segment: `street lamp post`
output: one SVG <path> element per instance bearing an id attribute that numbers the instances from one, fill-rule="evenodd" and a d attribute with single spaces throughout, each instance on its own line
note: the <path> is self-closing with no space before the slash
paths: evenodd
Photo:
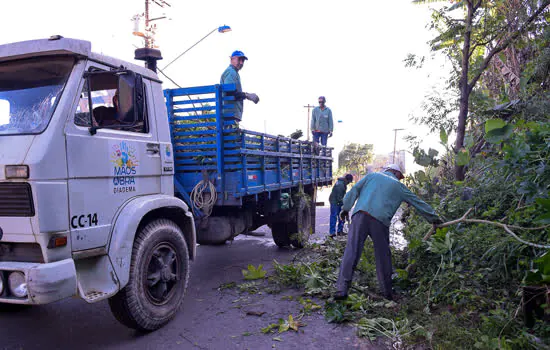
<path id="1" fill-rule="evenodd" d="M 395 158 L 396 154 L 396 141 L 397 131 L 404 130 L 404 129 L 400 128 L 402 129 L 393 129 L 394 133 L 395 133 L 394 140 L 394 145 L 393 156 L 392 163 L 396 164 Z"/>
<path id="2" fill-rule="evenodd" d="M 186 53 L 205 39 L 212 34 L 217 31 L 220 33 L 225 33 L 231 31 L 231 30 L 230 26 L 224 25 L 214 29 L 194 44 L 179 55 L 173 60 L 165 66 L 162 70 L 165 70 L 178 59 Z"/>
<path id="3" fill-rule="evenodd" d="M 310 139 L 310 110 L 316 106 L 314 106 L 309 104 L 306 106 L 303 107 L 308 109 L 307 126 L 307 141 L 311 140 Z"/>

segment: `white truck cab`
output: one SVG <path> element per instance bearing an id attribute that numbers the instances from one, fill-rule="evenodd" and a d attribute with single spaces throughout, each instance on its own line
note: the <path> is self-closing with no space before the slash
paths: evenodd
<path id="1" fill-rule="evenodd" d="M 189 274 L 189 260 L 194 258 L 196 241 L 193 217 L 185 203 L 174 196 L 173 174 L 174 170 L 172 145 L 161 83 L 153 71 L 137 65 L 94 53 L 89 42 L 56 36 L 49 39 L 0 45 L 0 303 L 25 304 L 45 304 L 76 295 L 90 303 L 107 299 L 116 318 L 128 327 L 153 331 L 168 322 L 182 305 Z"/>

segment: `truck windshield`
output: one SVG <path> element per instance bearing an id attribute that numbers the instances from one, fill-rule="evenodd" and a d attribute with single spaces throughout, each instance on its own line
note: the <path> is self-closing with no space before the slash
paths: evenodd
<path id="1" fill-rule="evenodd" d="M 59 57 L 44 57 L 0 63 L 0 135 L 31 134 L 38 134 L 45 130 L 50 120 L 75 61 L 73 57 L 63 56 Z"/>

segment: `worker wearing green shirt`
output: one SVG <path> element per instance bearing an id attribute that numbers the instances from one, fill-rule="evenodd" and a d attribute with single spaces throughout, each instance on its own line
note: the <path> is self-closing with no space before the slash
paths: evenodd
<path id="1" fill-rule="evenodd" d="M 323 95 L 318 98 L 319 106 L 313 109 L 311 123 L 310 127 L 311 127 L 313 138 L 313 142 L 318 144 L 319 142 L 326 147 L 328 138 L 332 136 L 333 128 L 333 121 L 332 112 L 330 108 L 326 107 L 326 99 Z"/>
<path id="2" fill-rule="evenodd" d="M 224 102 L 224 105 L 230 104 L 234 104 L 234 108 L 232 110 L 236 119 L 242 120 L 243 108 L 243 100 L 247 99 L 254 102 L 256 105 L 259 101 L 259 98 L 256 94 L 243 92 L 241 84 L 240 76 L 238 72 L 244 67 L 244 61 L 248 59 L 243 52 L 237 50 L 232 53 L 230 63 L 227 69 L 223 72 L 220 80 L 220 84 L 236 84 L 236 91 L 227 95 L 235 96 L 235 101 Z"/>
<path id="3" fill-rule="evenodd" d="M 393 300 L 392 289 L 392 271 L 391 252 L 389 244 L 389 228 L 392 218 L 403 201 L 415 207 L 425 219 L 435 225 L 441 223 L 441 219 L 429 205 L 420 199 L 399 181 L 404 178 L 400 166 L 392 163 L 385 168 L 383 172 L 370 173 L 357 183 L 345 196 L 341 216 L 342 220 L 349 219 L 349 212 L 355 203 L 347 244 L 341 264 L 335 297 L 336 300 L 346 299 L 350 288 L 354 271 L 360 259 L 367 235 L 371 237 L 374 247 L 377 275 L 379 286 L 384 297 L 389 300 Z"/>
<path id="4" fill-rule="evenodd" d="M 347 174 L 343 177 L 339 178 L 333 187 L 331 193 L 329 197 L 330 208 L 330 212 L 329 231 L 330 237 L 334 238 L 338 234 L 343 234 L 344 223 L 339 216 L 343 204 L 343 200 L 345 196 L 347 190 L 347 186 L 353 181 L 353 177 L 351 174 Z M 338 227 L 336 231 L 336 225 L 338 222 Z"/>

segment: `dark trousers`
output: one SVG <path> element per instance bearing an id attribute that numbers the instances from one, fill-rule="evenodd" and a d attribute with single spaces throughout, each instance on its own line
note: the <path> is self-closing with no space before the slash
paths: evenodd
<path id="1" fill-rule="evenodd" d="M 324 146 L 327 146 L 328 136 L 329 133 L 321 132 L 313 132 L 313 142 L 320 143 Z"/>
<path id="2" fill-rule="evenodd" d="M 348 235 L 348 239 L 343 258 L 341 263 L 339 276 L 336 287 L 338 291 L 347 293 L 352 281 L 354 271 L 361 257 L 367 235 L 371 237 L 374 245 L 374 249 L 378 282 L 382 293 L 388 299 L 392 299 L 392 268 L 391 253 L 389 245 L 389 228 L 371 216 L 363 212 L 359 212 L 352 216 L 352 221 Z"/>
<path id="3" fill-rule="evenodd" d="M 343 207 L 335 204 L 330 204 L 330 217 L 329 234 L 334 235 L 334 234 L 343 232 L 344 222 L 341 220 L 339 215 L 341 211 L 342 208 Z M 338 227 L 336 232 L 336 223 L 338 223 Z"/>

